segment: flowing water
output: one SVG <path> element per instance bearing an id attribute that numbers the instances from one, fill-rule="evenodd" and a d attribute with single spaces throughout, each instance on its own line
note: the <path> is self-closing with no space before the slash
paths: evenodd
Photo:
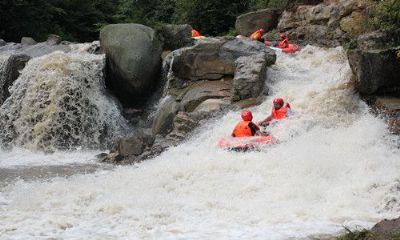
<path id="1" fill-rule="evenodd" d="M 270 113 L 271 102 L 274 97 L 281 96 L 290 101 L 295 115 L 268 129 L 281 143 L 266 147 L 258 152 L 240 153 L 223 151 L 215 146 L 219 138 L 230 134 L 235 123 L 240 120 L 240 112 L 231 112 L 219 119 L 210 121 L 195 133 L 184 143 L 165 152 L 161 156 L 134 166 L 127 166 L 97 171 L 93 173 L 25 180 L 16 178 L 0 189 L 0 239 L 270 239 L 300 239 L 323 234 L 337 234 L 346 226 L 370 227 L 374 223 L 384 218 L 397 217 L 399 212 L 400 156 L 398 137 L 389 135 L 384 121 L 372 115 L 367 107 L 354 92 L 350 80 L 351 74 L 346 57 L 341 48 L 324 49 L 308 46 L 295 55 L 279 54 L 276 64 L 268 70 L 270 95 L 263 104 L 252 109 L 256 120 L 260 120 Z M 64 161 L 72 155 L 80 161 L 86 157 L 85 153 L 73 152 L 64 154 L 60 153 L 50 161 Z M 10 153 L 0 155 L 16 159 L 21 157 L 20 163 L 31 162 L 29 154 Z M 42 159 L 48 159 L 55 155 L 42 155 Z M 2 161 L 5 169 L 13 167 Z M 32 157 L 40 160 L 40 154 Z"/>

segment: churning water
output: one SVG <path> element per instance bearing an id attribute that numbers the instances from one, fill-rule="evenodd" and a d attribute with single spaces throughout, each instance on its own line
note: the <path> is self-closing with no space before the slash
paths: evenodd
<path id="1" fill-rule="evenodd" d="M 257 121 L 270 113 L 271 101 L 274 97 L 282 96 L 292 104 L 295 115 L 268 130 L 280 140 L 280 144 L 266 147 L 259 152 L 241 153 L 227 152 L 217 148 L 216 143 L 219 138 L 230 134 L 235 123 L 240 120 L 240 112 L 230 112 L 220 119 L 210 121 L 187 141 L 156 158 L 134 166 L 119 167 L 115 169 L 88 174 L 31 181 L 16 181 L 2 188 L 0 194 L 0 235 L 2 239 L 264 239 L 295 239 L 322 234 L 335 234 L 343 229 L 343 225 L 369 227 L 375 222 L 383 218 L 397 217 L 399 210 L 399 187 L 400 153 L 398 147 L 398 138 L 389 134 L 384 121 L 373 116 L 354 92 L 350 80 L 351 74 L 346 57 L 342 49 L 322 49 L 308 46 L 295 55 L 278 54 L 277 63 L 268 70 L 269 77 L 270 95 L 262 105 L 252 109 Z"/>

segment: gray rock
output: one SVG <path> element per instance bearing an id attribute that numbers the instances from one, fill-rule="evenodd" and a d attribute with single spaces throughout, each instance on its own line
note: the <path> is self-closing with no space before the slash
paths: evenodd
<path id="1" fill-rule="evenodd" d="M 159 29 L 159 35 L 160 33 L 163 38 L 163 49 L 168 50 L 176 50 L 176 49 L 191 45 L 193 44 L 193 41 L 191 33 L 192 28 L 190 25 L 186 24 L 176 25 L 172 24 L 168 24 L 163 26 L 162 27 L 160 31 Z"/>
<path id="2" fill-rule="evenodd" d="M 21 42 L 22 45 L 35 45 L 37 43 L 33 38 L 29 37 L 22 37 Z"/>
<path id="3" fill-rule="evenodd" d="M 50 34 L 47 39 L 46 43 L 49 45 L 57 45 L 61 43 L 62 39 L 60 36 L 54 34 Z"/>
<path id="4" fill-rule="evenodd" d="M 165 135 L 173 129 L 173 120 L 175 116 L 179 110 L 180 106 L 175 100 L 173 97 L 167 96 L 169 97 L 164 98 L 159 105 L 158 110 L 156 114 L 153 122 L 152 131 L 153 135 L 162 134 L 160 135 Z"/>
<path id="5" fill-rule="evenodd" d="M 0 56 L 0 106 L 10 95 L 8 88 L 9 90 L 9 88 L 18 77 L 20 75 L 20 71 L 23 69 L 30 58 L 29 56 L 20 54 L 15 54 L 17 55 L 5 56 Z"/>
<path id="6" fill-rule="evenodd" d="M 356 88 L 362 95 L 381 94 L 391 93 L 394 94 L 400 94 L 400 83 L 399 79 L 400 73 L 400 61 L 398 60 L 397 51 L 400 49 L 372 50 L 364 50 L 356 49 L 348 51 L 348 57 L 351 68 L 356 78 Z"/>
<path id="7" fill-rule="evenodd" d="M 0 39 L 0 47 L 5 46 L 7 43 L 2 39 Z"/>
<path id="8" fill-rule="evenodd" d="M 387 48 L 391 46 L 399 45 L 400 43 L 400 29 L 397 31 L 390 32 L 380 31 L 376 31 L 364 34 L 359 36 L 357 40 L 358 49 L 359 48 L 363 50 L 374 49 L 382 49 Z"/>
<path id="9" fill-rule="evenodd" d="M 193 110 L 193 112 L 198 113 L 206 112 L 207 113 L 214 112 L 218 112 L 225 108 L 227 108 L 230 103 L 230 100 L 218 99 L 208 99 L 204 101 Z"/>
<path id="10" fill-rule="evenodd" d="M 274 9 L 264 9 L 253 12 L 250 12 L 239 16 L 236 20 L 235 26 L 237 33 L 243 35 L 247 36 L 259 29 L 262 28 L 267 31 L 274 29 L 277 25 L 279 16 L 278 10 Z"/>
<path id="11" fill-rule="evenodd" d="M 156 81 L 160 71 L 161 61 L 162 46 L 153 29 L 139 24 L 112 24 L 103 28 L 100 33 L 100 37 L 101 47 L 107 57 L 107 73 L 108 71 L 107 83 L 121 101 L 126 105 L 130 105 L 141 102 L 145 97 L 149 95 L 154 88 Z"/>
<path id="12" fill-rule="evenodd" d="M 182 79 L 186 79 L 194 81 L 206 79 L 207 80 L 220 79 L 226 75 L 233 75 L 235 72 L 235 63 L 236 59 L 242 56 L 248 56 L 261 53 L 259 52 L 267 52 L 270 57 L 266 59 L 270 66 L 275 60 L 275 53 L 263 44 L 259 42 L 248 39 L 230 38 L 224 38 L 220 39 L 208 39 L 197 43 L 195 46 L 182 49 L 179 50 L 179 53 L 175 54 L 172 66 L 172 70 L 175 76 Z"/>
<path id="13" fill-rule="evenodd" d="M 190 86 L 187 90 L 182 98 L 177 100 L 181 100 L 181 103 L 185 111 L 191 112 L 199 105 L 204 101 L 208 99 L 212 99 L 231 98 L 232 80 L 226 80 L 224 81 L 204 81 L 198 82 Z"/>
<path id="14" fill-rule="evenodd" d="M 396 218 L 398 219 L 388 220 L 386 219 L 376 224 L 371 230 L 373 234 L 373 239 L 376 240 L 392 240 L 399 239 L 400 233 L 400 218 Z"/>
<path id="15" fill-rule="evenodd" d="M 122 158 L 133 156 L 138 156 L 144 152 L 145 148 L 152 145 L 154 141 L 153 135 L 149 135 L 144 133 L 139 132 L 129 137 L 120 138 L 117 142 L 116 145 L 116 152 L 118 152 L 119 156 L 124 157 Z"/>
<path id="16" fill-rule="evenodd" d="M 246 57 L 241 57 L 236 60 L 236 71 L 235 76 L 233 80 L 233 92 L 232 101 L 234 102 L 246 99 L 252 98 L 256 98 L 260 95 L 264 88 L 264 84 L 266 79 L 266 71 L 267 65 L 265 59 L 266 53 L 262 53 L 257 55 Z"/>

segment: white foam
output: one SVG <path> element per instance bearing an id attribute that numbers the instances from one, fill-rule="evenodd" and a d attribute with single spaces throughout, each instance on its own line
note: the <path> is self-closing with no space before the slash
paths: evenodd
<path id="1" fill-rule="evenodd" d="M 28 182 L 20 181 L 6 187 L 0 192 L 0 232 L 4 239 L 28 239 L 49 238 L 72 239 L 289 239 L 306 237 L 310 235 L 336 233 L 343 230 L 343 225 L 369 227 L 378 220 L 398 216 L 400 155 L 396 146 L 398 138 L 390 136 L 383 121 L 371 115 L 349 85 L 349 67 L 342 49 L 321 49 L 314 47 L 307 47 L 295 56 L 279 55 L 277 63 L 268 73 L 272 79 L 271 96 L 260 106 L 253 109 L 258 120 L 269 114 L 272 97 L 281 96 L 290 101 L 297 115 L 282 122 L 270 131 L 282 142 L 274 146 L 269 146 L 259 152 L 241 153 L 228 152 L 217 148 L 216 143 L 219 138 L 230 134 L 235 123 L 240 120 L 240 112 L 232 112 L 202 127 L 201 132 L 183 144 L 173 148 L 154 159 L 135 166 L 128 166 L 87 175 L 77 175 L 67 178 L 56 178 L 52 180 Z"/>

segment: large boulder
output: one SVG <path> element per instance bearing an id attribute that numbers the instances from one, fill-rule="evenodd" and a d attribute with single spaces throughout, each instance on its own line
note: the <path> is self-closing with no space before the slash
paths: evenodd
<path id="1" fill-rule="evenodd" d="M 128 105 L 132 105 L 143 102 L 144 98 L 149 95 L 154 88 L 160 71 L 161 61 L 162 46 L 153 29 L 139 24 L 111 24 L 103 28 L 100 33 L 100 37 L 101 47 L 107 57 L 107 84 L 112 89 L 123 104 Z"/>
<path id="2" fill-rule="evenodd" d="M 163 49 L 166 50 L 175 50 L 193 44 L 192 34 L 191 32 L 192 28 L 190 25 L 186 24 L 176 25 L 172 24 L 169 24 L 162 26 L 158 33 L 163 37 Z"/>
<path id="3" fill-rule="evenodd" d="M 26 55 L 18 54 L 14 54 L 16 55 L 1 55 L 0 58 L 0 106 L 4 102 L 6 98 L 10 96 L 9 89 L 8 91 L 9 88 L 18 77 L 20 75 L 20 71 L 24 68 L 27 62 L 29 61 L 30 57 Z"/>
<path id="4" fill-rule="evenodd" d="M 400 233 L 400 218 L 396 218 L 398 219 L 388 220 L 386 219 L 376 224 L 371 230 L 373 237 L 374 240 L 392 240 L 399 239 Z"/>
<path id="5" fill-rule="evenodd" d="M 233 80 L 233 92 L 232 101 L 234 102 L 251 98 L 256 98 L 260 95 L 263 90 L 266 79 L 266 72 L 267 64 L 265 60 L 265 53 L 261 53 L 254 56 L 241 57 L 236 60 L 236 71 L 235 76 Z"/>
<path id="6" fill-rule="evenodd" d="M 365 24 L 367 20 L 365 14 L 359 11 L 353 11 L 352 14 L 348 16 L 341 19 L 340 23 L 340 27 L 344 32 L 348 33 L 351 37 L 355 37 L 358 36 L 366 31 L 366 29 L 367 25 Z"/>
<path id="7" fill-rule="evenodd" d="M 259 29 L 262 28 L 267 31 L 274 29 L 278 23 L 279 14 L 278 10 L 274 9 L 264 9 L 253 12 L 250 12 L 239 16 L 236 20 L 235 26 L 237 33 L 245 36 L 249 35 Z"/>
<path id="8" fill-rule="evenodd" d="M 226 75 L 234 75 L 236 69 L 235 64 L 236 59 L 243 56 L 250 56 L 264 52 L 268 52 L 266 60 L 271 66 L 275 61 L 275 56 L 274 52 L 261 43 L 253 40 L 240 38 L 223 38 L 221 39 L 209 39 L 199 42 L 194 46 L 180 50 L 174 57 L 172 68 L 175 76 L 179 78 L 186 79 L 194 81 L 199 80 L 216 80 L 221 78 Z"/>
<path id="9" fill-rule="evenodd" d="M 357 49 L 348 51 L 348 57 L 351 68 L 356 77 L 356 87 L 361 94 L 365 95 L 390 93 L 395 94 L 400 94 L 400 83 L 399 79 L 400 73 L 400 61 L 397 54 L 400 48 L 390 48 L 392 49 L 374 50 L 365 50 Z"/>

